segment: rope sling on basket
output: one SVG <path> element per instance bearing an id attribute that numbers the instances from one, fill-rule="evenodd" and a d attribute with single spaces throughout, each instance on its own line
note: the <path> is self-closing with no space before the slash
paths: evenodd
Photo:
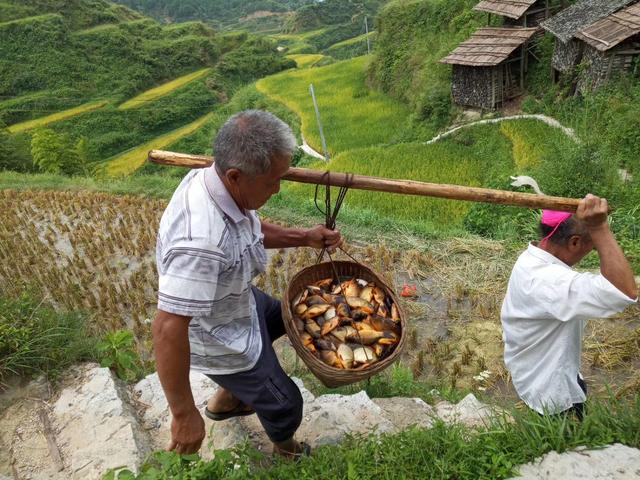
<path id="1" fill-rule="evenodd" d="M 284 294 L 282 305 L 283 319 L 287 333 L 295 350 L 315 376 L 326 386 L 335 387 L 361 381 L 383 370 L 396 360 L 404 347 L 406 336 L 405 318 L 394 291 L 374 272 L 362 264 L 340 247 L 341 251 L 353 261 L 335 261 L 327 249 L 322 249 L 315 264 L 302 270 L 292 278 Z M 325 208 L 321 208 L 318 201 L 320 184 L 316 186 L 314 202 L 319 211 L 325 216 L 325 227 L 335 230 L 336 220 L 350 184 L 349 176 L 345 185 L 341 186 L 334 208 L 331 203 L 330 172 L 325 172 L 326 179 Z M 325 254 L 329 257 L 329 262 L 321 262 Z"/>

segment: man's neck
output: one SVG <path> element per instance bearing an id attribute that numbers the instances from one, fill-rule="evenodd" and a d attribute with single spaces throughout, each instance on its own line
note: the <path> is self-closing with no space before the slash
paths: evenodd
<path id="1" fill-rule="evenodd" d="M 246 211 L 239 200 L 237 191 L 235 193 L 233 188 L 232 188 L 225 175 L 218 171 L 218 169 L 214 167 L 215 172 L 218 176 L 236 205 L 242 214 L 246 216 Z"/>
<path id="2" fill-rule="evenodd" d="M 561 261 L 567 265 L 572 267 L 573 265 L 568 257 L 567 252 L 563 248 L 556 245 L 549 241 L 545 242 L 533 242 L 532 244 L 537 247 L 553 256 Z"/>

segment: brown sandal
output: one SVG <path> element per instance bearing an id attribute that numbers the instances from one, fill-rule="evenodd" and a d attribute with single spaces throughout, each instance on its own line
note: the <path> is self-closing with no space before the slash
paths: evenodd
<path id="1" fill-rule="evenodd" d="M 250 415 L 256 413 L 253 409 L 244 404 L 241 403 L 231 410 L 224 412 L 211 412 L 205 405 L 204 413 L 207 417 L 215 421 L 220 421 L 235 417 L 244 416 Z"/>

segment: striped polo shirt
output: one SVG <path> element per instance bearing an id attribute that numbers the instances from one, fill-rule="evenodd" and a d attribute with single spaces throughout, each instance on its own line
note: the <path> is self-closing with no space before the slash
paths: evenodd
<path id="1" fill-rule="evenodd" d="M 208 374 L 225 375 L 252 369 L 259 357 L 262 347 L 257 311 L 251 287 L 251 280 L 266 269 L 266 256 L 260 222 L 254 211 L 241 212 L 213 167 L 191 171 L 178 186 L 161 219 L 157 241 L 156 255 L 159 278 L 158 309 L 171 313 L 190 317 L 189 334 L 192 369 Z"/>

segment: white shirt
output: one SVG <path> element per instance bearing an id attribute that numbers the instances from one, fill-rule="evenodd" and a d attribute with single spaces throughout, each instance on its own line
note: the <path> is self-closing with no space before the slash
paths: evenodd
<path id="1" fill-rule="evenodd" d="M 253 367 L 259 358 L 262 347 L 257 311 L 251 285 L 252 279 L 266 268 L 266 256 L 260 222 L 254 211 L 241 212 L 213 167 L 190 172 L 179 185 L 162 216 L 157 241 L 156 255 L 159 277 L 158 308 L 167 312 L 192 317 L 189 326 L 189 336 L 191 355 L 191 368 L 204 373 L 223 375 L 247 370 Z"/>
<path id="2" fill-rule="evenodd" d="M 505 349 L 504 358 L 515 388 L 521 399 L 531 408 L 540 413 L 557 413 L 571 408 L 573 404 L 584 402 L 587 397 L 577 383 L 580 366 L 583 329 L 587 319 L 610 317 L 636 302 L 618 290 L 601 274 L 579 273 L 548 252 L 530 244 L 527 250 L 521 254 L 514 266 L 509 282 L 501 313 Z"/>

